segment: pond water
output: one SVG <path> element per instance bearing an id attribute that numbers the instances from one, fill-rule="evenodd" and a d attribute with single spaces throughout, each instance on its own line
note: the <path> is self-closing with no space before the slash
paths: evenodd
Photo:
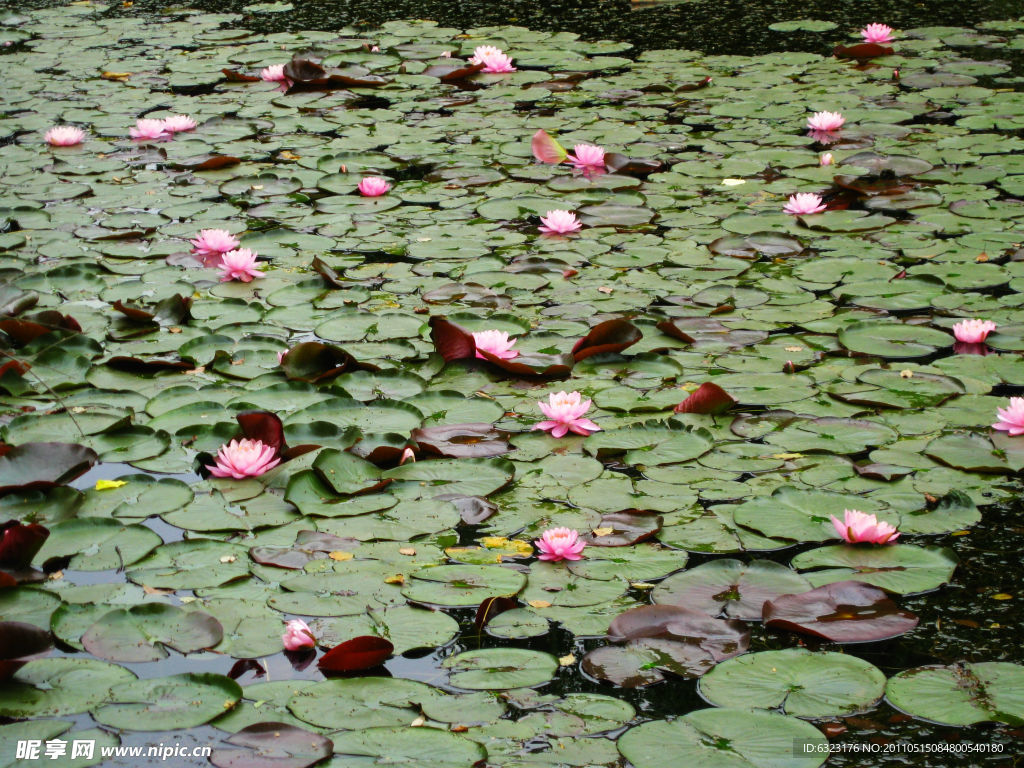
<path id="1" fill-rule="evenodd" d="M 217 764 L 248 764 L 261 749 L 287 748 L 292 766 L 665 766 L 780 767 L 1013 765 L 1024 733 L 1021 482 L 1024 439 L 990 427 L 1023 392 L 1024 27 L 1018 3 L 941 3 L 896 9 L 865 1 L 809 10 L 795 3 L 333 4 L 66 5 L 1 3 L 0 58 L 7 66 L 0 126 L 0 318 L 2 435 L 0 523 L 42 524 L 50 534 L 37 553 L 0 539 L 0 648 L 10 659 L 29 655 L 41 637 L 55 646 L 0 684 L 0 766 L 19 765 L 18 740 L 91 739 L 100 744 L 218 746 Z M 281 462 L 255 479 L 214 479 L 206 470 L 223 444 L 243 435 L 273 442 Z M 222 280 L 221 257 L 197 255 L 190 241 L 215 228 L 259 255 L 255 280 Z M 900 529 L 895 544 L 841 544 L 830 517 L 861 509 Z M 573 389 L 591 403 L 577 433 L 555 438 L 538 404 Z M 536 541 L 551 527 L 574 528 L 588 542 L 581 561 L 541 562 Z M 874 20 L 899 28 L 891 48 L 830 55 Z M 282 653 L 284 619 L 305 618 L 319 641 L 318 651 Z M 133 141 L 134 121 L 190 114 L 196 128 Z M 515 72 L 465 70 L 478 45 L 497 45 L 514 59 Z M 954 324 L 969 318 L 997 323 L 981 343 L 954 341 Z M 559 236 L 538 230 L 553 210 L 574 211 L 582 227 Z M 81 144 L 49 147 L 43 134 L 57 123 L 83 128 Z M 320 668 L 329 649 L 358 638 L 339 664 L 358 667 L 341 678 Z M 516 355 L 498 354 L 472 334 L 496 330 L 514 338 Z M 557 162 L 584 143 L 608 150 L 600 163 Z M 61 765 L 158 765 L 160 760 L 98 756 Z M 842 112 L 836 131 L 808 132 L 809 117 Z M 260 80 L 262 68 L 288 63 L 291 85 Z M 357 185 L 371 175 L 388 181 L 385 195 L 360 195 Z M 786 213 L 799 192 L 826 210 Z"/>

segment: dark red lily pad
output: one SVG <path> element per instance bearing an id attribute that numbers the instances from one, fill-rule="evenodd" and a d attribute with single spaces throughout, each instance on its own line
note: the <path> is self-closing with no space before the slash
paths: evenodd
<path id="1" fill-rule="evenodd" d="M 348 552 L 355 550 L 361 543 L 356 539 L 336 536 L 328 533 L 308 530 L 298 532 L 294 545 L 287 547 L 258 546 L 250 548 L 250 558 L 259 564 L 293 570 L 302 570 L 306 564 L 314 560 L 327 558 L 331 553 L 339 551 Z"/>
<path id="2" fill-rule="evenodd" d="M 619 352 L 638 342 L 642 337 L 642 332 L 628 320 L 622 319 L 612 319 L 598 324 L 591 329 L 585 337 L 576 342 L 572 350 L 573 359 L 577 362 L 596 354 Z"/>
<path id="3" fill-rule="evenodd" d="M 259 441 L 274 448 L 276 454 L 282 454 L 287 450 L 287 446 L 284 435 L 282 422 L 278 416 L 270 411 L 244 411 L 235 416 L 245 438 Z"/>
<path id="4" fill-rule="evenodd" d="M 482 631 L 483 627 L 492 619 L 501 613 L 517 608 L 519 604 L 518 598 L 506 596 L 489 597 L 481 602 L 477 610 L 474 621 L 474 625 L 477 631 Z"/>
<path id="5" fill-rule="evenodd" d="M 446 362 L 462 359 L 474 358 L 476 353 L 476 345 L 472 334 L 459 326 L 440 316 L 433 316 L 429 321 L 431 339 L 436 350 Z"/>
<path id="6" fill-rule="evenodd" d="M 652 512 L 633 509 L 605 514 L 596 528 L 602 534 L 588 533 L 584 538 L 589 545 L 607 547 L 629 546 L 650 539 L 660 531 L 663 520 L 661 516 Z M 602 532 L 607 529 L 612 529 L 607 533 Z"/>
<path id="7" fill-rule="evenodd" d="M 762 616 L 767 626 L 811 635 L 839 643 L 873 642 L 900 636 L 918 625 L 918 616 L 901 608 L 880 589 L 858 581 L 843 581 L 826 585 L 804 593 L 784 595 L 764 603 Z"/>
<path id="8" fill-rule="evenodd" d="M 677 413 L 718 414 L 727 410 L 738 402 L 719 386 L 711 382 L 705 382 L 672 410 Z"/>
<path id="9" fill-rule="evenodd" d="M 645 178 L 649 175 L 662 169 L 663 165 L 660 161 L 649 159 L 634 159 L 620 153 L 605 153 L 605 166 L 611 172 L 641 178 Z"/>
<path id="10" fill-rule="evenodd" d="M 0 458 L 0 495 L 17 489 L 45 488 L 67 483 L 89 470 L 98 460 L 98 455 L 90 448 L 76 444 L 52 442 L 41 442 L 24 444 L 11 447 Z M 0 565 L 4 562 L 0 553 Z"/>
<path id="11" fill-rule="evenodd" d="M 196 367 L 193 362 L 170 357 L 158 358 L 153 357 L 144 359 L 130 356 L 115 356 L 106 361 L 106 365 L 117 370 L 144 375 L 152 375 L 159 372 L 176 370 L 180 371 L 191 370 Z"/>
<path id="12" fill-rule="evenodd" d="M 491 423 L 471 423 L 433 426 L 413 430 L 410 437 L 424 453 L 451 458 L 482 458 L 499 455 L 509 452 L 512 448 L 505 438 L 504 434 L 495 429 Z"/>
<path id="13" fill-rule="evenodd" d="M 378 666 L 393 654 L 394 648 L 393 644 L 386 639 L 374 636 L 360 636 L 344 642 L 333 648 L 323 655 L 318 662 L 318 666 L 323 672 L 342 673 L 355 672 L 360 671 Z"/>
<path id="14" fill-rule="evenodd" d="M 390 82 L 385 78 L 370 74 L 368 69 L 354 66 L 344 70 L 324 68 L 318 58 L 294 56 L 284 67 L 283 74 L 294 83 L 292 87 L 324 89 L 330 89 L 354 87 L 379 87 Z"/>
<path id="15" fill-rule="evenodd" d="M 262 77 L 245 74 L 237 70 L 226 68 L 222 68 L 222 72 L 227 80 L 230 82 L 259 82 Z"/>
<path id="16" fill-rule="evenodd" d="M 283 357 L 281 366 L 288 379 L 317 383 L 328 381 L 343 373 L 360 370 L 367 371 L 378 371 L 379 367 L 366 363 L 361 363 L 339 346 L 317 342 L 303 342 L 290 349 Z"/>
<path id="17" fill-rule="evenodd" d="M 608 630 L 609 639 L 615 642 L 631 641 L 641 638 L 660 638 L 697 645 L 709 654 L 716 662 L 738 655 L 749 647 L 750 631 L 743 621 L 714 618 L 702 612 L 674 605 L 658 604 L 641 606 L 620 614 L 611 623 Z"/>
<path id="18" fill-rule="evenodd" d="M 0 683 L 7 681 L 22 667 L 29 657 L 45 652 L 52 646 L 52 637 L 50 632 L 28 623 L 6 621 L 0 623 Z"/>
<path id="19" fill-rule="evenodd" d="M 170 163 L 170 166 L 176 170 L 185 170 L 198 171 L 215 170 L 239 164 L 242 160 L 238 157 L 208 153 L 205 153 L 180 160 Z"/>
<path id="20" fill-rule="evenodd" d="M 855 59 L 859 61 L 864 61 L 874 58 L 894 54 L 894 49 L 888 46 L 884 46 L 877 43 L 862 43 L 851 46 L 838 45 L 834 47 L 833 52 L 835 57 L 845 59 Z"/>
<path id="21" fill-rule="evenodd" d="M 675 92 L 688 92 L 698 90 L 709 86 L 712 82 L 712 77 L 708 76 L 698 81 L 690 83 L 686 83 L 678 86 L 675 88 Z"/>
<path id="22" fill-rule="evenodd" d="M 28 568 L 32 560 L 42 547 L 49 535 L 49 530 L 44 526 L 34 523 L 26 525 L 18 521 L 8 521 L 0 525 L 0 568 L 12 571 L 20 571 Z"/>
<path id="23" fill-rule="evenodd" d="M 262 722 L 248 726 L 223 741 L 233 747 L 219 747 L 211 752 L 210 762 L 219 768 L 307 768 L 333 754 L 333 742 L 323 735 L 281 722 Z"/>
<path id="24" fill-rule="evenodd" d="M 44 310 L 22 318 L 6 318 L 0 321 L 0 330 L 11 338 L 17 346 L 24 346 L 36 338 L 58 330 L 67 330 L 77 332 L 82 330 L 78 322 L 69 315 L 64 315 L 55 310 Z"/>
<path id="25" fill-rule="evenodd" d="M 159 302 L 152 311 L 126 304 L 120 300 L 113 302 L 111 306 L 130 320 L 146 324 L 169 325 L 178 325 L 186 323 L 190 318 L 190 310 L 192 303 L 192 298 L 176 294 Z"/>
<path id="26" fill-rule="evenodd" d="M 428 66 L 421 74 L 426 76 L 439 78 L 443 82 L 452 82 L 465 79 L 481 71 L 486 65 L 485 63 L 475 64 L 469 64 L 461 62 L 452 62 L 450 63 L 441 63 Z"/>

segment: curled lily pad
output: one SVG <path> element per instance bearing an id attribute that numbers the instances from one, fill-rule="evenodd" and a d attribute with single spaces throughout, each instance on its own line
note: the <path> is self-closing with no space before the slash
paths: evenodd
<path id="1" fill-rule="evenodd" d="M 0 682 L 6 681 L 26 662 L 21 659 L 41 653 L 49 649 L 53 643 L 52 637 L 49 631 L 27 623 L 15 621 L 2 621 L 0 625 Z"/>
<path id="2" fill-rule="evenodd" d="M 767 626 L 809 634 L 839 643 L 872 642 L 902 635 L 917 626 L 919 618 L 911 612 L 901 609 L 879 589 L 856 581 L 839 581 L 803 593 L 784 595 L 764 603 L 763 617 Z"/>
<path id="3" fill-rule="evenodd" d="M 44 545 L 50 534 L 49 530 L 45 527 L 36 523 L 26 525 L 14 520 L 0 524 L 0 569 L 7 571 L 20 571 L 27 568 L 38 552 Z"/>
<path id="4" fill-rule="evenodd" d="M 642 337 L 642 332 L 627 320 L 607 320 L 591 328 L 585 337 L 576 342 L 572 349 L 572 354 L 576 362 L 596 354 L 619 352 L 638 342 Z"/>
<path id="5" fill-rule="evenodd" d="M 705 382 L 674 408 L 674 412 L 681 413 L 716 414 L 723 412 L 736 404 L 737 400 L 730 395 L 721 387 L 711 382 Z"/>
<path id="6" fill-rule="evenodd" d="M 281 366 L 288 378 L 293 380 L 320 383 L 334 378 L 348 371 L 366 370 L 374 371 L 379 369 L 375 366 L 360 362 L 339 346 L 318 342 L 303 342 L 289 349 L 282 359 Z"/>
<path id="7" fill-rule="evenodd" d="M 87 471 L 98 459 L 97 454 L 90 448 L 77 444 L 44 442 L 40 443 L 25 443 L 12 447 L 8 446 L 0 457 L 0 494 L 16 489 L 44 488 L 69 482 Z M 0 562 L 4 559 L 0 553 Z"/>
<path id="8" fill-rule="evenodd" d="M 348 640 L 330 649 L 318 661 L 318 666 L 323 672 L 345 673 L 359 671 L 375 667 L 391 656 L 394 651 L 393 643 L 383 638 L 374 636 L 360 636 Z"/>

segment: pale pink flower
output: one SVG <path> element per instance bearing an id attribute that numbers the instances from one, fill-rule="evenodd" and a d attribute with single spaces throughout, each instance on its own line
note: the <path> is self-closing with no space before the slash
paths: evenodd
<path id="1" fill-rule="evenodd" d="M 409 446 L 403 449 L 400 459 L 399 465 L 404 465 L 407 461 L 412 463 L 416 463 L 416 458 L 415 453 Z"/>
<path id="2" fill-rule="evenodd" d="M 485 65 L 481 71 L 485 73 L 506 73 L 515 72 L 516 68 L 512 66 L 512 58 L 506 54 L 499 48 L 492 46 L 484 45 L 486 46 L 478 46 L 474 51 L 474 55 L 469 59 L 469 63 L 474 65 L 483 64 Z"/>
<path id="3" fill-rule="evenodd" d="M 389 191 L 391 187 L 387 180 L 381 177 L 364 177 L 358 184 L 358 190 L 363 196 L 374 197 L 383 195 Z"/>
<path id="4" fill-rule="evenodd" d="M 875 515 L 866 513 L 856 510 L 844 510 L 844 521 L 840 521 L 834 515 L 830 517 L 839 537 L 848 543 L 864 543 L 883 544 L 895 541 L 900 536 L 896 528 L 890 524 L 883 521 L 878 521 Z"/>
<path id="5" fill-rule="evenodd" d="M 590 420 L 583 417 L 592 404 L 592 400 L 582 400 L 581 395 L 577 390 L 569 393 L 561 392 L 549 394 L 549 403 L 539 402 L 539 408 L 548 419 L 534 425 L 531 430 L 538 430 L 551 431 L 551 435 L 556 438 L 560 438 L 564 436 L 570 431 L 576 434 L 585 436 L 592 432 L 600 431 L 600 427 Z"/>
<path id="6" fill-rule="evenodd" d="M 215 465 L 206 467 L 214 477 L 231 477 L 237 479 L 260 476 L 281 462 L 272 446 L 263 444 L 260 440 L 241 439 L 243 440 L 233 440 L 220 448 L 215 459 Z"/>
<path id="7" fill-rule="evenodd" d="M 998 431 L 1004 431 L 1008 432 L 1009 436 L 1018 436 L 1024 433 L 1024 397 L 1011 397 L 1009 407 L 1005 409 L 997 408 L 997 423 L 993 424 L 992 428 Z"/>
<path id="8" fill-rule="evenodd" d="M 553 210 L 547 212 L 545 216 L 540 218 L 543 226 L 539 227 L 539 231 L 545 234 L 565 234 L 577 231 L 582 228 L 582 223 L 578 219 L 575 213 L 565 210 Z"/>
<path id="9" fill-rule="evenodd" d="M 534 542 L 537 548 L 541 553 L 538 559 L 545 561 L 559 561 L 564 560 L 577 561 L 582 559 L 582 553 L 586 545 L 584 541 L 580 540 L 579 535 L 576 531 L 565 527 L 546 529 L 540 538 Z"/>
<path id="10" fill-rule="evenodd" d="M 380 49 L 378 45 L 374 45 L 370 48 L 370 52 L 380 52 Z"/>
<path id="11" fill-rule="evenodd" d="M 440 54 L 440 58 L 444 58 L 449 59 L 452 57 L 452 53 L 450 50 L 446 50 Z"/>
<path id="12" fill-rule="evenodd" d="M 223 254 L 220 266 L 221 273 L 220 282 L 227 282 L 235 279 L 244 282 L 250 282 L 254 278 L 263 278 L 265 274 L 256 268 L 257 253 L 247 248 L 240 248 Z"/>
<path id="13" fill-rule="evenodd" d="M 995 330 L 997 326 L 993 321 L 972 319 L 968 319 L 960 322 L 953 325 L 953 331 L 956 339 L 961 342 L 972 343 L 980 343 L 985 341 L 989 333 Z"/>
<path id="14" fill-rule="evenodd" d="M 52 146 L 73 146 L 82 142 L 86 135 L 84 130 L 74 126 L 56 126 L 49 129 L 44 136 L 45 141 Z"/>
<path id="15" fill-rule="evenodd" d="M 284 359 L 290 350 L 281 350 L 277 351 L 277 359 L 279 366 L 283 364 Z"/>
<path id="16" fill-rule="evenodd" d="M 834 164 L 834 155 L 830 152 L 825 152 L 820 157 L 820 166 L 825 167 L 830 166 Z"/>
<path id="17" fill-rule="evenodd" d="M 285 650 L 292 651 L 306 650 L 314 648 L 316 644 L 316 639 L 306 622 L 300 619 L 294 619 L 286 622 L 285 626 L 286 630 L 283 636 L 283 643 Z"/>
<path id="18" fill-rule="evenodd" d="M 167 131 L 163 120 L 155 119 L 138 119 L 135 127 L 129 129 L 130 137 L 137 140 L 152 140 L 165 139 L 171 137 Z"/>
<path id="19" fill-rule="evenodd" d="M 605 152 L 604 148 L 596 145 L 580 144 L 576 144 L 573 149 L 574 154 L 568 154 L 566 158 L 575 168 L 585 169 L 598 168 L 604 171 L 605 165 Z"/>
<path id="20" fill-rule="evenodd" d="M 192 253 L 203 256 L 210 256 L 221 255 L 239 247 L 240 243 L 229 231 L 218 229 L 208 229 L 200 231 L 197 237 L 189 242 L 193 245 Z"/>
<path id="21" fill-rule="evenodd" d="M 473 332 L 473 336 L 476 348 L 476 358 L 485 359 L 480 351 L 488 353 L 503 360 L 513 359 L 520 353 L 512 348 L 516 342 L 516 338 L 509 338 L 508 333 L 496 330 L 487 330 L 479 332 Z"/>
<path id="22" fill-rule="evenodd" d="M 832 112 L 824 111 L 815 113 L 807 119 L 807 126 L 811 131 L 833 132 L 837 131 L 845 124 L 845 119 L 841 113 L 837 112 Z"/>
<path id="23" fill-rule="evenodd" d="M 164 119 L 163 124 L 165 131 L 170 133 L 174 133 L 194 130 L 197 126 L 196 120 L 187 115 L 181 114 Z"/>
<path id="24" fill-rule="evenodd" d="M 795 215 L 804 215 L 818 213 L 824 211 L 827 206 L 823 203 L 822 199 L 819 195 L 812 193 L 798 193 L 789 197 L 787 204 L 784 206 L 783 211 L 788 214 Z"/>
<path id="25" fill-rule="evenodd" d="M 878 23 L 867 24 L 867 26 L 859 32 L 866 43 L 886 43 L 893 41 L 892 33 L 895 31 L 890 27 L 884 24 Z"/>
<path id="26" fill-rule="evenodd" d="M 280 90 L 285 91 L 293 85 L 293 81 L 284 74 L 284 64 L 275 64 L 267 67 L 261 70 L 260 77 L 263 81 L 280 83 Z"/>

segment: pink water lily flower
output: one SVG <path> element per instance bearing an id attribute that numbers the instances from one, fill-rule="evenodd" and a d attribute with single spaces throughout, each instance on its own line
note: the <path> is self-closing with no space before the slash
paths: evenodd
<path id="1" fill-rule="evenodd" d="M 73 126 L 56 126 L 49 129 L 44 136 L 44 140 L 52 146 L 73 146 L 81 143 L 86 137 L 85 131 L 80 128 Z"/>
<path id="2" fill-rule="evenodd" d="M 570 393 L 562 391 L 550 394 L 548 403 L 542 401 L 538 403 L 540 409 L 547 419 L 534 425 L 531 430 L 538 430 L 550 431 L 552 436 L 556 438 L 561 438 L 571 431 L 575 434 L 585 436 L 593 432 L 600 431 L 600 427 L 589 419 L 583 417 L 593 402 L 589 399 L 583 401 L 581 395 L 577 390 Z"/>
<path id="3" fill-rule="evenodd" d="M 579 535 L 576 531 L 565 527 L 546 529 L 540 538 L 534 542 L 540 553 L 538 560 L 557 562 L 563 560 L 577 561 L 582 559 L 582 553 L 586 545 L 584 541 L 580 540 Z"/>
<path id="4" fill-rule="evenodd" d="M 848 509 L 844 511 L 844 520 L 840 521 L 834 516 L 830 516 L 833 524 L 840 538 L 849 543 L 865 543 L 882 544 L 894 542 L 900 536 L 896 528 L 890 524 L 877 519 L 875 515 Z"/>
<path id="5" fill-rule="evenodd" d="M 197 126 L 196 120 L 187 115 L 181 114 L 164 119 L 163 124 L 165 131 L 172 133 L 182 132 L 194 130 Z"/>
<path id="6" fill-rule="evenodd" d="M 476 347 L 476 358 L 485 359 L 481 352 L 482 351 L 504 360 L 512 359 L 518 356 L 519 352 L 511 348 L 516 344 L 516 338 L 509 338 L 508 333 L 496 330 L 488 330 L 472 333 Z"/>
<path id="7" fill-rule="evenodd" d="M 569 154 L 566 158 L 574 167 L 585 170 L 590 169 L 605 170 L 605 151 L 603 147 L 595 145 L 583 144 L 576 144 L 573 149 L 573 154 Z"/>
<path id="8" fill-rule="evenodd" d="M 215 465 L 206 467 L 214 477 L 229 477 L 237 479 L 260 476 L 281 462 L 274 448 L 257 440 L 243 439 L 233 440 L 220 448 L 215 459 Z"/>
<path id="9" fill-rule="evenodd" d="M 168 133 L 163 120 L 155 119 L 138 119 L 135 127 L 129 129 L 129 133 L 132 138 L 138 140 L 156 140 L 169 138 L 171 134 Z"/>
<path id="10" fill-rule="evenodd" d="M 578 219 L 575 213 L 565 210 L 553 210 L 547 212 L 545 216 L 541 217 L 542 226 L 538 230 L 544 234 L 557 235 L 565 234 L 577 231 L 582 228 L 582 223 Z"/>
<path id="11" fill-rule="evenodd" d="M 825 210 L 827 206 L 823 202 L 821 197 L 814 193 L 798 193 L 789 197 L 787 204 L 784 206 L 783 211 L 788 214 L 795 215 L 805 215 L 819 213 Z"/>
<path id="12" fill-rule="evenodd" d="M 512 64 L 512 58 L 503 52 L 501 49 L 494 46 L 485 45 L 476 47 L 474 51 L 474 55 L 469 59 L 469 63 L 475 65 L 484 64 L 484 68 L 481 71 L 485 73 L 508 73 L 517 71 Z"/>
<path id="13" fill-rule="evenodd" d="M 830 152 L 826 152 L 821 155 L 819 161 L 821 167 L 825 167 L 830 166 L 834 164 L 834 155 Z"/>
<path id="14" fill-rule="evenodd" d="M 993 321 L 972 319 L 968 319 L 960 322 L 953 325 L 953 331 L 956 339 L 961 342 L 972 343 L 979 343 L 984 342 L 989 334 L 996 329 L 997 325 Z"/>
<path id="15" fill-rule="evenodd" d="M 284 64 L 275 64 L 264 68 L 260 71 L 259 75 L 262 80 L 268 82 L 275 82 L 280 83 L 282 91 L 287 90 L 294 82 L 284 74 Z"/>
<path id="16" fill-rule="evenodd" d="M 192 253 L 203 256 L 210 256 L 221 255 L 239 247 L 240 243 L 229 231 L 218 229 L 206 229 L 200 231 L 197 237 L 189 242 L 193 245 Z"/>
<path id="17" fill-rule="evenodd" d="M 256 268 L 257 253 L 247 248 L 240 248 L 223 254 L 220 266 L 221 273 L 220 282 L 227 282 L 235 279 L 244 282 L 251 282 L 253 278 L 261 278 L 265 276 L 263 272 Z"/>
<path id="18" fill-rule="evenodd" d="M 813 131 L 830 132 L 838 131 L 845 124 L 845 118 L 841 113 L 824 111 L 815 113 L 807 119 L 807 128 Z"/>
<path id="19" fill-rule="evenodd" d="M 998 421 L 991 427 L 998 431 L 1006 431 L 1009 436 L 1018 436 L 1024 434 L 1024 397 L 1011 397 L 1009 407 L 1005 409 L 997 408 L 997 415 Z"/>
<path id="20" fill-rule="evenodd" d="M 316 639 L 306 622 L 300 619 L 294 619 L 286 622 L 285 627 L 285 632 L 283 636 L 283 644 L 285 649 L 289 651 L 296 651 L 312 649 L 316 646 Z"/>
<path id="21" fill-rule="evenodd" d="M 860 33 L 866 43 L 885 43 L 893 41 L 892 35 L 894 31 L 891 27 L 880 23 L 868 24 Z"/>
<path id="22" fill-rule="evenodd" d="M 391 187 L 387 180 L 381 177 L 364 177 L 358 184 L 358 190 L 363 196 L 374 197 L 383 195 L 389 191 Z"/>

